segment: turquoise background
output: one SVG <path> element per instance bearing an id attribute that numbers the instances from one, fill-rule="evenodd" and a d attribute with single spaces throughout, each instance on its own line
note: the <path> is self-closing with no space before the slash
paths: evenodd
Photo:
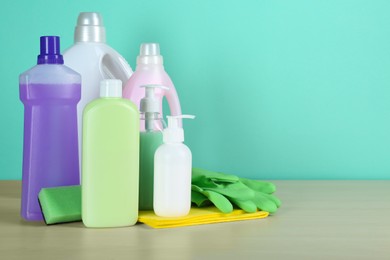
<path id="1" fill-rule="evenodd" d="M 311 0 L 227 1 L 215 0 L 183 1 L 179 0 L 117 1 L 76 0 L 60 1 L 39 0 L 29 1 L 16 0 L 3 2 L 0 10 L 1 28 L 0 68 L 2 85 L 0 99 L 1 122 L 0 165 L 0 179 L 21 179 L 23 108 L 18 96 L 18 74 L 35 65 L 39 47 L 39 35 L 60 35 L 63 50 L 72 44 L 75 22 L 80 11 L 97 11 L 102 13 L 106 27 L 108 43 L 122 54 L 134 68 L 140 42 L 159 42 L 165 61 L 165 67 L 175 84 L 181 99 L 183 112 L 197 115 L 196 120 L 185 123 L 186 142 L 193 152 L 193 165 L 259 179 L 390 179 L 390 0 Z"/>

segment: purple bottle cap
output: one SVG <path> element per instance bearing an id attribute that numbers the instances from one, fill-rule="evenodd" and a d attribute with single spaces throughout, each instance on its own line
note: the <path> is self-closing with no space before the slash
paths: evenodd
<path id="1" fill-rule="evenodd" d="M 38 64 L 64 64 L 63 57 L 60 52 L 60 38 L 57 36 L 41 36 L 40 39 L 40 55 L 38 55 Z"/>

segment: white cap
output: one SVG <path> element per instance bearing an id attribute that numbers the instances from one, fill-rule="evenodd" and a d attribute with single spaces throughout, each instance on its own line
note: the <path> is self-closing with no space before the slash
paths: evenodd
<path id="1" fill-rule="evenodd" d="M 102 17 L 100 13 L 94 12 L 81 12 L 78 17 L 77 24 L 75 28 L 74 39 L 75 42 L 99 42 L 106 43 L 106 35 Z"/>
<path id="2" fill-rule="evenodd" d="M 184 141 L 184 132 L 183 128 L 179 127 L 178 124 L 178 119 L 180 118 L 184 118 L 193 119 L 196 117 L 193 115 L 179 115 L 177 116 L 167 116 L 168 122 L 168 127 L 163 130 L 163 142 L 166 143 L 179 143 Z"/>
<path id="3" fill-rule="evenodd" d="M 122 81 L 117 79 L 105 79 L 100 82 L 100 97 L 111 98 L 123 97 L 122 96 Z"/>
<path id="4" fill-rule="evenodd" d="M 137 58 L 137 64 L 158 64 L 162 65 L 163 63 L 163 58 L 160 54 L 160 48 L 158 43 L 142 43 L 140 47 L 140 53 L 138 57 Z"/>
<path id="5" fill-rule="evenodd" d="M 155 56 L 160 55 L 160 48 L 158 43 L 142 43 L 140 49 L 140 56 Z"/>

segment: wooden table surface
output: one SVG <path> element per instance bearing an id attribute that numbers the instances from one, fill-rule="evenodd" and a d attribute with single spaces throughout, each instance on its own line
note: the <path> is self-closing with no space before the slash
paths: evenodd
<path id="1" fill-rule="evenodd" d="M 19 215 L 21 181 L 0 181 L 0 259 L 139 259 L 289 259 L 390 259 L 390 181 L 274 181 L 278 190 L 276 195 L 281 198 L 283 205 L 276 214 L 265 219 L 187 227 L 168 229 L 153 229 L 140 223 L 132 227 L 105 229 L 86 229 L 81 222 L 47 226 L 42 222 L 29 223 L 22 220 Z"/>

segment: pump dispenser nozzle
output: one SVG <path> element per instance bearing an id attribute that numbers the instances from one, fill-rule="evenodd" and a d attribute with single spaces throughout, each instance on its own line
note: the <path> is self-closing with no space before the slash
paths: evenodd
<path id="1" fill-rule="evenodd" d="M 193 115 L 178 115 L 176 116 L 167 116 L 168 122 L 168 126 L 163 132 L 163 142 L 166 143 L 172 143 L 183 142 L 184 140 L 184 131 L 182 127 L 179 127 L 178 120 L 178 119 L 182 118 L 193 119 L 196 117 Z"/>
<path id="2" fill-rule="evenodd" d="M 143 85 L 139 87 L 144 88 L 145 88 L 145 97 L 141 99 L 140 104 L 140 112 L 144 114 L 145 124 L 145 130 L 149 131 L 154 130 L 154 120 L 159 119 L 159 115 L 160 107 L 161 106 L 160 101 L 155 94 L 155 89 L 158 88 L 164 90 L 169 90 L 169 88 L 161 85 L 153 84 L 149 84 L 147 85 Z"/>

